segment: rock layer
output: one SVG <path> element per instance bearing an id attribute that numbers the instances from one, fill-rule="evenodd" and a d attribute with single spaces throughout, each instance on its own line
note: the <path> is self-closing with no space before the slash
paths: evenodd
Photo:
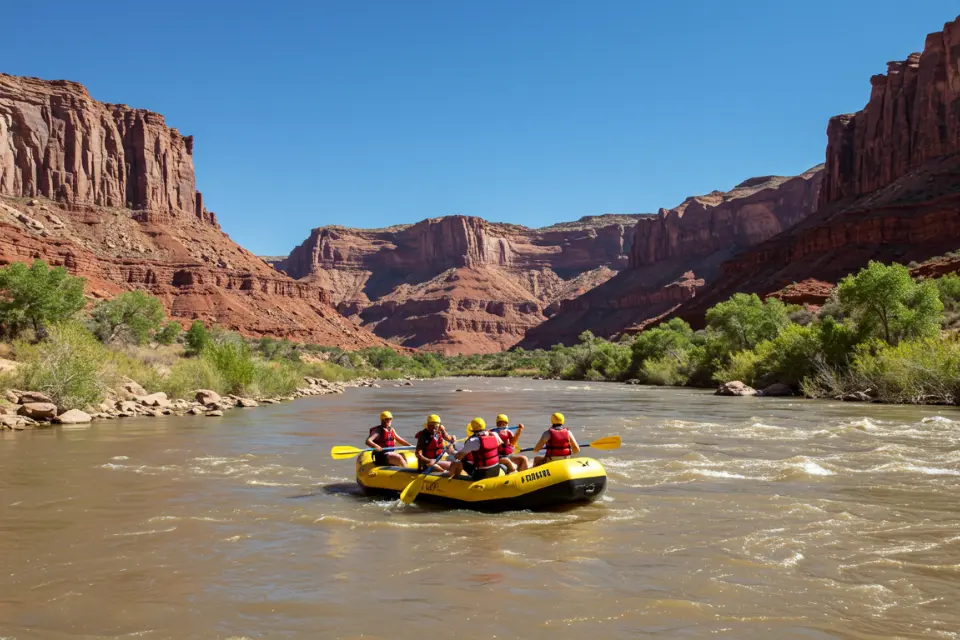
<path id="1" fill-rule="evenodd" d="M 282 261 L 272 261 L 276 267 L 305 282 L 312 282 L 328 290 L 341 311 L 380 336 L 405 345 L 455 353 L 494 352 L 510 346 L 557 308 L 562 300 L 573 298 L 608 279 L 627 264 L 631 246 L 631 227 L 642 214 L 597 216 L 541 229 L 489 222 L 477 217 L 453 216 L 425 220 L 413 225 L 374 230 L 363 230 L 334 227 L 315 228 L 308 239 Z"/>
<path id="2" fill-rule="evenodd" d="M 768 176 L 747 180 L 728 192 L 715 191 L 704 196 L 689 198 L 674 209 L 661 209 L 657 216 L 639 220 L 636 225 L 629 267 L 605 283 L 581 296 L 563 303 L 559 312 L 541 325 L 529 331 L 519 345 L 526 348 L 547 348 L 556 343 L 573 344 L 582 331 L 589 329 L 598 335 L 609 336 L 627 331 L 636 331 L 659 319 L 693 298 L 719 276 L 722 262 L 741 251 L 765 240 L 796 224 L 814 211 L 823 171 L 819 166 L 791 178 Z"/>
<path id="3" fill-rule="evenodd" d="M 88 279 L 88 294 L 103 298 L 134 288 L 146 290 L 161 298 L 169 314 L 185 323 L 197 318 L 251 335 L 272 335 L 351 348 L 383 344 L 381 340 L 342 318 L 332 307 L 328 292 L 312 284 L 294 282 L 234 243 L 221 230 L 195 187 L 192 138 L 167 127 L 162 116 L 148 111 L 97 102 L 77 83 L 0 75 L 0 264 L 40 258 Z"/>

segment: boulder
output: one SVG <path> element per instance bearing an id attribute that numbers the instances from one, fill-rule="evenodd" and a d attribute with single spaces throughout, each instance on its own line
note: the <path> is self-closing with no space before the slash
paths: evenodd
<path id="1" fill-rule="evenodd" d="M 4 392 L 4 396 L 6 400 L 13 404 L 19 404 L 19 392 L 9 389 Z"/>
<path id="2" fill-rule="evenodd" d="M 170 408 L 174 405 L 168 400 L 166 393 L 162 392 L 158 392 L 148 395 L 136 397 L 136 402 L 143 406 L 152 407 Z"/>
<path id="3" fill-rule="evenodd" d="M 116 410 L 125 413 L 131 414 L 135 413 L 137 406 L 135 402 L 131 400 L 117 401 L 115 405 Z"/>
<path id="4" fill-rule="evenodd" d="M 757 394 L 756 390 L 740 381 L 731 381 L 720 386 L 714 395 L 725 396 L 737 396 L 741 397 L 746 396 L 753 396 Z"/>
<path id="5" fill-rule="evenodd" d="M 75 409 L 71 409 L 57 416 L 53 421 L 60 424 L 80 424 L 92 422 L 92 416 L 83 411 Z"/>
<path id="6" fill-rule="evenodd" d="M 872 400 L 871 396 L 866 393 L 862 391 L 856 391 L 842 395 L 839 399 L 843 401 L 854 402 L 869 402 Z"/>
<path id="7" fill-rule="evenodd" d="M 635 379 L 630 379 L 626 381 L 625 380 L 625 384 L 630 385 L 640 385 L 642 382 L 638 379 L 633 378 Z"/>
<path id="8" fill-rule="evenodd" d="M 200 415 L 204 413 L 204 408 L 200 407 L 193 407 L 187 411 L 188 414 L 193 415 Z"/>
<path id="9" fill-rule="evenodd" d="M 757 395 L 770 397 L 785 396 L 793 396 L 794 394 L 793 389 L 788 385 L 780 383 L 774 383 L 764 388 L 763 390 L 759 391 Z"/>
<path id="10" fill-rule="evenodd" d="M 212 410 L 214 411 L 209 411 L 204 414 L 208 417 L 220 417 L 224 415 L 223 411 L 221 410 Z"/>
<path id="11" fill-rule="evenodd" d="M 247 398 L 238 398 L 236 401 L 236 406 L 239 407 L 249 408 L 258 407 L 259 405 L 255 400 Z"/>
<path id="12" fill-rule="evenodd" d="M 57 408 L 55 404 L 47 402 L 30 402 L 21 405 L 17 411 L 18 415 L 40 420 L 48 420 L 57 416 Z"/>
<path id="13" fill-rule="evenodd" d="M 145 388 L 135 381 L 129 378 L 124 378 L 119 387 L 120 395 L 125 399 L 132 399 L 143 396 L 147 396 L 148 394 Z"/>
<path id="14" fill-rule="evenodd" d="M 19 404 L 36 403 L 53 403 L 53 400 L 48 395 L 38 392 L 33 392 L 29 391 L 19 393 Z"/>
<path id="15" fill-rule="evenodd" d="M 0 426 L 5 429 L 10 430 L 21 430 L 33 428 L 33 424 L 27 422 L 24 418 L 17 416 L 0 416 Z"/>
<path id="16" fill-rule="evenodd" d="M 196 391 L 195 400 L 201 404 L 207 405 L 221 402 L 222 398 L 217 392 L 211 390 L 201 389 Z"/>

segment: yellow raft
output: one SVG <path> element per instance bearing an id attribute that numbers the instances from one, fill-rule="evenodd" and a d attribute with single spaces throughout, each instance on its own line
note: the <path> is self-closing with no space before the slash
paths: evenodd
<path id="1" fill-rule="evenodd" d="M 466 476 L 451 478 L 433 474 L 426 478 L 416 500 L 437 503 L 489 512 L 530 509 L 541 509 L 594 501 L 602 495 L 606 487 L 607 476 L 602 464 L 585 456 L 551 462 L 526 471 L 475 481 Z M 372 452 L 365 452 L 358 456 L 356 466 L 356 480 L 367 494 L 397 496 L 418 474 L 416 458 L 412 451 L 398 451 L 405 456 L 407 467 L 379 466 L 374 463 Z"/>

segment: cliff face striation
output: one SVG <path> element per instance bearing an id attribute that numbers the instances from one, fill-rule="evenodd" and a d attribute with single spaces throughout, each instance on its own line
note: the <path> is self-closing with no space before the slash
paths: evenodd
<path id="1" fill-rule="evenodd" d="M 960 17 L 926 38 L 924 52 L 911 54 L 905 61 L 888 63 L 887 74 L 872 77 L 870 100 L 857 114 L 836 116 L 829 121 L 824 178 L 817 213 L 784 233 L 741 254 L 723 266 L 723 274 L 710 292 L 677 311 L 696 323 L 709 306 L 741 290 L 767 295 L 777 293 L 795 282 L 830 284 L 866 265 L 869 260 L 918 262 L 960 248 Z M 831 288 L 819 286 L 820 298 L 806 296 L 811 303 L 821 302 Z"/>
<path id="2" fill-rule="evenodd" d="M 162 116 L 148 111 L 97 102 L 77 83 L 0 75 L 0 264 L 39 258 L 87 278 L 89 295 L 104 298 L 136 287 L 152 292 L 163 301 L 169 314 L 185 323 L 197 318 L 252 335 L 271 335 L 352 348 L 384 343 L 341 317 L 332 307 L 329 293 L 309 283 L 299 283 L 273 270 L 260 259 L 235 244 L 219 228 L 214 214 L 205 208 L 201 194 L 196 191 L 192 154 L 193 140 L 166 126 Z"/>
<path id="3" fill-rule="evenodd" d="M 375 230 L 328 227 L 314 229 L 309 238 L 275 266 L 290 275 L 330 291 L 332 299 L 343 313 L 382 337 L 409 346 L 454 353 L 490 352 L 509 347 L 556 309 L 562 300 L 572 298 L 609 279 L 627 264 L 631 248 L 632 226 L 643 215 L 597 216 L 541 229 L 494 223 L 476 217 L 454 216 L 425 220 L 416 224 Z"/>
<path id="4" fill-rule="evenodd" d="M 556 343 L 574 344 L 579 334 L 586 329 L 605 336 L 638 329 L 672 311 L 695 296 L 717 278 L 722 262 L 741 251 L 764 241 L 801 221 L 815 210 L 823 172 L 822 167 L 815 167 L 802 175 L 790 178 L 770 176 L 749 179 L 728 192 L 715 191 L 707 195 L 689 198 L 673 209 L 661 209 L 657 216 L 639 220 L 636 225 L 628 267 L 610 280 L 581 296 L 563 303 L 558 313 L 528 333 L 519 345 L 525 348 L 547 348 Z"/>

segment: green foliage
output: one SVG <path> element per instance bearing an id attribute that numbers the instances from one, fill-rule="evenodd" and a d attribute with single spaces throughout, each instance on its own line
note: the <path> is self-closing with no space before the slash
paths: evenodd
<path id="1" fill-rule="evenodd" d="M 284 360 L 294 362 L 300 362 L 300 355 L 295 344 L 287 339 L 277 340 L 268 336 L 264 336 L 256 342 L 257 351 L 261 357 L 267 360 Z"/>
<path id="2" fill-rule="evenodd" d="M 181 325 L 175 321 L 170 321 L 160 330 L 155 335 L 156 342 L 162 345 L 170 345 L 174 343 L 182 331 Z"/>
<path id="3" fill-rule="evenodd" d="M 960 343 L 956 339 L 946 340 L 935 338 L 926 338 L 918 340 L 906 340 L 894 345 L 878 342 L 862 346 L 858 351 L 851 366 L 846 383 L 849 388 L 865 392 L 884 402 L 922 404 L 939 403 L 956 404 L 960 398 Z"/>
<path id="4" fill-rule="evenodd" d="M 193 399 L 193 394 L 199 389 L 207 389 L 222 393 L 227 393 L 227 386 L 219 372 L 210 360 L 202 358 L 186 358 L 177 362 L 171 369 L 168 375 L 161 380 L 158 387 L 172 398 L 178 398 Z"/>
<path id="5" fill-rule="evenodd" d="M 816 325 L 802 325 L 792 324 L 784 328 L 774 339 L 761 342 L 754 351 L 757 357 L 755 369 L 757 375 L 754 381 L 764 386 L 778 382 L 797 388 L 805 377 L 813 373 L 816 363 L 822 360 L 822 347 L 820 339 L 820 328 Z"/>
<path id="6" fill-rule="evenodd" d="M 18 359 L 21 363 L 12 380 L 12 385 L 18 388 L 42 392 L 50 396 L 60 411 L 96 404 L 103 400 L 107 385 L 109 356 L 106 350 L 86 328 L 76 322 L 64 322 L 50 328 L 48 339 L 38 344 L 16 343 L 15 348 Z"/>
<path id="7" fill-rule="evenodd" d="M 124 293 L 112 299 L 98 303 L 91 313 L 91 320 L 94 333 L 104 344 L 115 343 L 144 345 L 159 330 L 164 318 L 163 306 L 158 299 L 141 291 L 133 291 Z"/>
<path id="8" fill-rule="evenodd" d="M 722 383 L 730 381 L 741 381 L 749 385 L 756 385 L 759 373 L 760 356 L 756 352 L 749 350 L 744 350 L 730 355 L 726 363 L 718 368 L 713 377 L 716 382 Z"/>
<path id="9" fill-rule="evenodd" d="M 681 352 L 677 355 L 666 355 L 643 361 L 639 373 L 641 379 L 648 384 L 663 386 L 683 386 L 689 382 L 689 361 L 688 356 L 685 352 Z"/>
<path id="10" fill-rule="evenodd" d="M 707 326 L 714 331 L 725 340 L 727 352 L 754 348 L 760 341 L 773 339 L 789 322 L 787 307 L 779 300 L 772 298 L 763 301 L 755 294 L 747 294 L 737 293 L 730 300 L 715 305 L 706 314 Z"/>
<path id="11" fill-rule="evenodd" d="M 263 396 L 289 395 L 303 384 L 302 376 L 296 365 L 291 362 L 279 361 L 275 362 L 255 362 L 254 380 L 248 392 Z"/>
<path id="12" fill-rule="evenodd" d="M 84 307 L 85 301 L 83 293 L 85 281 L 81 278 L 70 276 L 63 267 L 49 268 L 45 262 L 37 259 L 31 266 L 19 262 L 0 269 L 0 336 L 12 339 L 19 337 L 26 329 L 33 329 L 38 340 L 44 338 L 48 326 L 71 318 Z"/>
<path id="13" fill-rule="evenodd" d="M 212 341 L 210 333 L 205 326 L 200 320 L 195 320 L 185 334 L 184 339 L 185 354 L 189 356 L 195 356 L 200 354 Z"/>
<path id="14" fill-rule="evenodd" d="M 949 274 L 935 280 L 935 281 L 941 301 L 946 309 L 953 311 L 957 310 L 960 305 L 960 277 L 956 274 Z"/>
<path id="15" fill-rule="evenodd" d="M 685 368 L 689 360 L 689 352 L 693 345 L 694 333 L 688 324 L 678 317 L 656 327 L 643 332 L 636 336 L 631 347 L 631 371 L 636 375 L 640 375 L 652 384 L 659 384 L 648 377 L 648 372 L 643 370 L 645 363 L 649 361 L 668 361 L 672 359 L 677 365 L 674 369 Z M 657 378 L 663 371 L 665 365 L 661 364 L 654 368 L 659 372 Z"/>
<path id="16" fill-rule="evenodd" d="M 892 345 L 906 339 L 934 337 L 938 334 L 942 318 L 943 307 L 936 284 L 931 281 L 916 282 L 905 267 L 899 264 L 887 265 L 872 260 L 867 267 L 856 274 L 844 278 L 837 286 L 838 300 L 860 334 L 866 336 L 877 337 Z"/>
<path id="17" fill-rule="evenodd" d="M 200 357 L 209 362 L 221 377 L 224 384 L 223 388 L 226 393 L 241 394 L 248 390 L 256 378 L 257 369 L 250 348 L 244 340 L 237 336 L 232 339 L 226 339 L 218 342 L 214 341 L 207 345 Z"/>

